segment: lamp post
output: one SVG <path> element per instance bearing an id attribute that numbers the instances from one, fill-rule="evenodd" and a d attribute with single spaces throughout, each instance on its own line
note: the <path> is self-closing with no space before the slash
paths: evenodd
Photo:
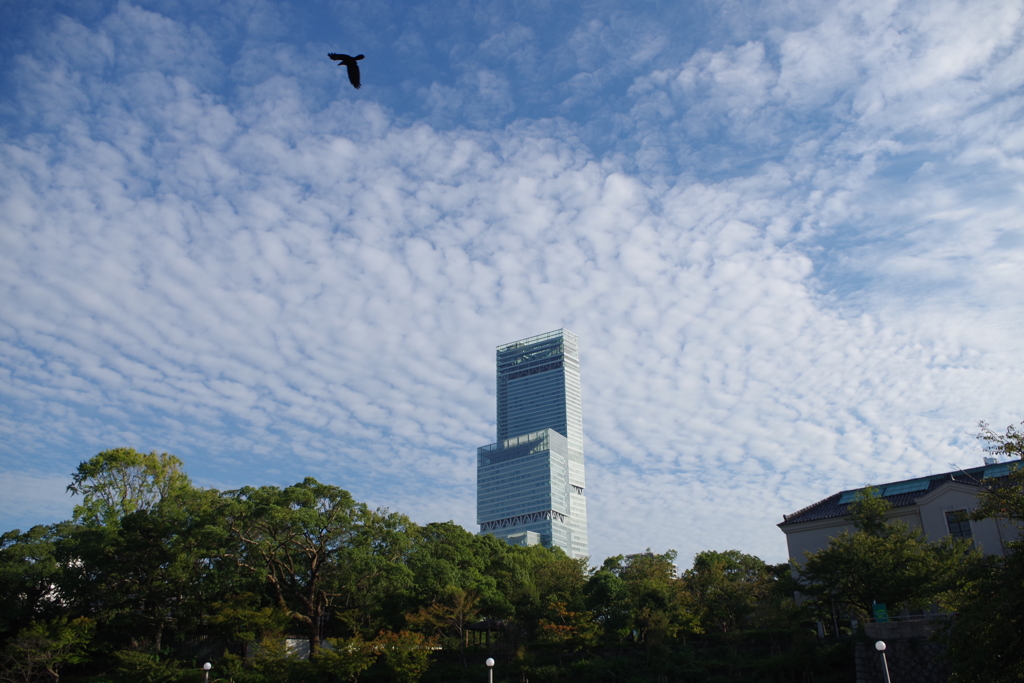
<path id="1" fill-rule="evenodd" d="M 875 643 L 875 647 L 881 654 L 886 683 L 891 683 L 891 680 L 887 664 L 887 660 L 885 654 L 886 646 L 885 642 L 880 640 Z"/>
<path id="2" fill-rule="evenodd" d="M 493 667 L 495 663 L 494 658 L 489 658 L 484 662 L 488 668 L 488 679 L 489 683 L 493 683 Z"/>
<path id="3" fill-rule="evenodd" d="M 204 683 L 209 683 L 209 672 L 213 665 L 209 662 L 205 662 L 203 666 L 204 674 Z"/>

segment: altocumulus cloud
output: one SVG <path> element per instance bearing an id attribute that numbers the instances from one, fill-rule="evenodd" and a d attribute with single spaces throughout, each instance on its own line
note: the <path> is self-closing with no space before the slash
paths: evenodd
<path id="1" fill-rule="evenodd" d="M 647 19 L 580 17 L 566 44 L 545 53 L 543 36 L 521 23 L 495 27 L 477 42 L 482 57 L 459 56 L 455 75 L 403 90 L 417 102 L 402 110 L 371 99 L 323 97 L 322 76 L 302 76 L 313 61 L 293 45 L 271 43 L 262 66 L 244 40 L 233 62 L 220 42 L 232 32 L 123 2 L 94 22 L 60 16 L 10 60 L 12 92 L 0 159 L 0 357 L 5 477 L 4 527 L 54 519 L 61 509 L 53 490 L 82 458 L 117 445 L 173 451 L 205 485 L 287 484 L 311 474 L 424 521 L 452 519 L 474 529 L 474 448 L 493 439 L 495 344 L 564 326 L 581 335 L 592 545 L 595 561 L 614 553 L 675 547 L 684 561 L 703 548 L 737 548 L 774 561 L 785 559 L 780 517 L 834 490 L 939 470 L 978 458 L 968 432 L 976 418 L 1008 423 L 1020 413 L 1021 228 L 1020 7 L 996 4 L 969 21 L 955 3 L 819 7 L 808 22 L 792 28 L 720 23 L 731 38 L 675 58 Z M 550 79 L 557 116 L 520 116 L 516 107 L 543 108 L 537 85 L 516 86 L 534 68 Z M 652 32 L 618 59 L 607 45 L 622 25 Z M 631 78 L 618 102 L 606 89 Z M 590 96 L 593 114 L 571 115 Z"/>

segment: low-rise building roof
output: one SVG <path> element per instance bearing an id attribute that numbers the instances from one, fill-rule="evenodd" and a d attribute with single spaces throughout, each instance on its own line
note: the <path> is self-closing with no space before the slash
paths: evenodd
<path id="1" fill-rule="evenodd" d="M 888 501 L 894 508 L 913 506 L 917 499 L 936 489 L 953 482 L 980 487 L 985 480 L 1006 476 L 1010 467 L 1016 461 L 990 464 L 978 467 L 894 482 L 875 485 L 881 497 Z M 784 521 L 778 524 L 779 528 L 806 522 L 846 517 L 849 505 L 856 499 L 856 494 L 865 489 L 859 488 L 836 493 L 828 497 L 789 515 L 784 515 Z"/>

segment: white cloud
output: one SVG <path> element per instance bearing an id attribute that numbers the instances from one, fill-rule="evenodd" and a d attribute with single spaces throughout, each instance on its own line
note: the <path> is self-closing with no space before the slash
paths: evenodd
<path id="1" fill-rule="evenodd" d="M 370 100 L 317 100 L 281 50 L 268 66 L 249 65 L 237 100 L 209 86 L 227 71 L 207 33 L 126 4 L 92 29 L 62 18 L 49 40 L 73 39 L 96 52 L 84 65 L 63 54 L 17 60 L 20 104 L 36 128 L 0 147 L 0 298 L 0 376 L 4 467 L 33 491 L 67 484 L 60 474 L 101 449 L 123 445 L 176 452 L 203 485 L 287 484 L 311 474 L 424 521 L 452 518 L 474 529 L 474 448 L 493 439 L 493 348 L 500 343 L 565 325 L 581 336 L 592 546 L 595 556 L 674 546 L 686 559 L 703 548 L 737 548 L 779 562 L 786 546 L 774 523 L 830 491 L 944 469 L 974 456 L 968 431 L 976 418 L 1006 423 L 1020 412 L 1015 351 L 1021 329 L 1019 192 L 1018 60 L 1019 17 L 1008 4 L 982 19 L 990 32 L 958 39 L 959 5 L 944 5 L 936 16 L 901 7 L 823 10 L 818 24 L 701 51 L 668 69 L 659 43 L 626 45 L 627 64 L 610 64 L 609 41 L 624 19 L 582 23 L 570 44 L 580 71 L 564 92 L 582 101 L 631 69 L 646 68 L 623 105 L 649 170 L 635 175 L 620 155 L 597 158 L 576 137 L 588 121 L 523 121 L 495 129 L 516 107 L 516 79 L 489 66 L 462 70 L 461 79 L 422 87 L 429 122 L 407 121 Z M 486 34 L 476 45 L 527 69 L 538 41 L 525 25 Z M 893 162 L 927 154 L 915 174 L 887 175 Z M 154 46 L 189 52 L 146 64 Z M 996 180 L 997 193 L 985 196 L 974 171 Z M 107 81 L 109 62 L 139 67 Z M 964 59 L 929 63 L 944 46 Z M 681 175 L 658 173 L 672 162 L 689 168 Z M 4 519 L 25 519 L 7 505 Z M 966 87 L 950 95 L 949 78 Z"/>
<path id="2" fill-rule="evenodd" d="M 65 476 L 53 473 L 14 471 L 0 471 L 0 517 L 7 520 L 18 519 L 34 519 L 36 523 L 50 523 L 71 518 L 73 506 L 75 502 L 65 489 L 70 482 L 70 472 Z M 23 532 L 28 531 L 31 525 L 27 524 L 17 528 Z M 13 529 L 5 527 L 5 532 Z"/>

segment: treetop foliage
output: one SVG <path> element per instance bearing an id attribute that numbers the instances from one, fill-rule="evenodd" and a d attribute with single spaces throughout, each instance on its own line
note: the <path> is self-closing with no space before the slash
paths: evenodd
<path id="1" fill-rule="evenodd" d="M 142 454 L 130 448 L 118 448 L 102 452 L 79 465 L 66 490 L 74 495 L 82 495 L 83 502 L 74 508 L 75 519 L 86 524 L 111 524 L 128 514 L 142 510 L 151 510 L 163 500 L 191 487 L 191 482 L 184 472 L 181 460 L 171 454 Z"/>
<path id="2" fill-rule="evenodd" d="M 982 421 L 979 425 L 980 432 L 975 436 L 983 442 L 984 451 L 995 455 L 1016 458 L 1016 462 L 1009 462 L 1008 476 L 982 482 L 983 491 L 979 497 L 980 504 L 970 516 L 974 519 L 983 519 L 989 517 L 1008 519 L 1018 523 L 1024 523 L 1024 467 L 1020 461 L 1024 456 L 1024 431 L 1012 425 L 1007 426 L 1005 433 L 1001 434 L 991 429 L 988 424 Z"/>
<path id="3" fill-rule="evenodd" d="M 881 536 L 893 528 L 889 524 L 886 517 L 887 512 L 892 508 L 892 504 L 888 501 L 881 497 L 879 489 L 872 487 L 868 487 L 855 494 L 854 500 L 848 507 L 848 512 L 857 530 L 875 536 Z"/>

